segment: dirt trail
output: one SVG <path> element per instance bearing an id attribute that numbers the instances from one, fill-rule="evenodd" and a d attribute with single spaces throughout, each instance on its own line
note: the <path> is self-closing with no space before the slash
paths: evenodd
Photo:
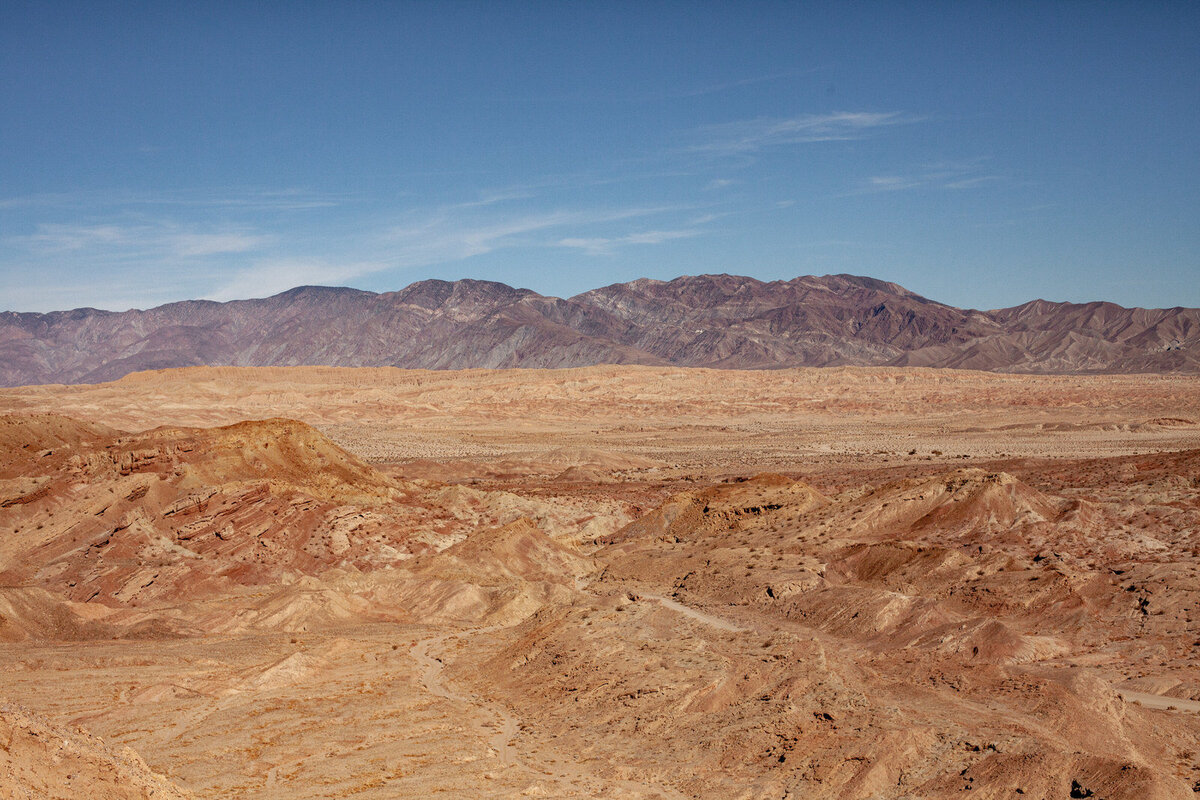
<path id="1" fill-rule="evenodd" d="M 664 607 L 702 623 L 721 630 L 732 632 L 745 632 L 747 628 L 717 616 L 692 608 L 672 599 L 658 595 L 650 594 L 639 594 L 642 598 L 656 601 Z"/>
<path id="2" fill-rule="evenodd" d="M 1147 708 L 1163 710 L 1173 710 L 1200 713 L 1200 701 L 1177 698 L 1154 694 L 1120 689 L 1117 693 L 1129 702 L 1137 703 Z"/>
<path id="3" fill-rule="evenodd" d="M 500 719 L 499 729 L 488 738 L 489 744 L 503 763 L 525 769 L 538 776 L 550 776 L 545 764 L 534 765 L 520 760 L 514 740 L 520 728 L 519 721 L 505 709 L 475 694 L 461 694 L 448 687 L 442 677 L 445 664 L 442 659 L 430 653 L 431 649 L 438 649 L 449 639 L 486 634 L 504 628 L 500 625 L 434 635 L 417 641 L 409 651 L 421 669 L 421 682 L 429 694 L 496 714 Z M 686 796 L 670 787 L 644 784 L 634 781 L 611 778 L 602 778 L 576 764 L 558 762 L 553 767 L 556 779 L 578 789 L 583 796 L 598 798 L 605 797 L 651 800 L 686 800 Z M 580 784 L 591 784 L 602 782 L 604 794 L 596 794 L 595 789 L 586 789 Z M 484 723 L 477 723 L 480 732 L 489 733 L 495 728 Z M 729 624 L 712 617 L 723 626 Z"/>
<path id="4" fill-rule="evenodd" d="M 490 746 L 505 765 L 518 763 L 514 741 L 519 726 L 516 719 L 500 706 L 488 703 L 477 696 L 460 694 L 448 688 L 442 678 L 444 663 L 442 659 L 430 654 L 430 648 L 435 646 L 439 648 L 449 639 L 467 635 L 477 635 L 497 630 L 499 625 L 466 632 L 454 632 L 432 636 L 417 642 L 410 651 L 421 669 L 421 682 L 430 694 L 470 706 L 485 709 L 497 715 L 500 719 L 499 726 L 491 726 L 483 723 L 478 726 L 481 732 L 490 733 L 495 727 L 496 731 L 487 738 Z"/>

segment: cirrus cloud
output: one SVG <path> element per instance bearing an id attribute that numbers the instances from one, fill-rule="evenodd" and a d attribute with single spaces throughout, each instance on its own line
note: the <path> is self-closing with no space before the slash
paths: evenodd
<path id="1" fill-rule="evenodd" d="M 760 118 L 706 126 L 698 131 L 701 141 L 685 148 L 686 152 L 716 155 L 743 155 L 769 148 L 808 143 L 862 139 L 872 132 L 883 128 L 916 122 L 922 118 L 899 112 L 857 112 L 840 111 L 821 114 L 806 114 L 782 119 Z"/>

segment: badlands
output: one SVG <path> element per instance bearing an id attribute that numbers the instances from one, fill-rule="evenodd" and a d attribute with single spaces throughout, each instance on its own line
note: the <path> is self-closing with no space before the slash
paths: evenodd
<path id="1" fill-rule="evenodd" d="M 1035 376 L 911 368 L 850 368 L 742 371 L 630 366 L 548 370 L 415 371 L 386 368 L 197 368 L 135 373 L 111 383 L 0 389 L 0 798 L 944 798 L 1192 798 L 1200 791 L 1200 377 L 1172 375 Z"/>

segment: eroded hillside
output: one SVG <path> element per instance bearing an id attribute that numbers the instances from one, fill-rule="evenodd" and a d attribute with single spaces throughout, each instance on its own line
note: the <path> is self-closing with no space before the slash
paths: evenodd
<path id="1" fill-rule="evenodd" d="M 1191 446 L 1195 397 L 1182 385 L 1151 386 L 1140 396 L 1091 378 L 1082 384 L 892 381 L 837 401 L 796 393 L 793 406 L 749 390 L 724 412 L 716 397 L 665 382 L 642 384 L 605 372 L 579 375 L 521 375 L 515 384 L 484 372 L 425 396 L 442 405 L 405 414 L 394 409 L 413 403 L 371 378 L 298 401 L 293 388 L 244 380 L 229 402 L 297 410 L 317 426 L 276 416 L 213 427 L 191 427 L 220 383 L 194 373 L 124 383 L 86 395 L 47 387 L 40 396 L 88 414 L 14 413 L 0 419 L 0 691 L 6 701 L 0 797 L 67 796 L 84 780 L 102 797 L 570 797 L 653 798 L 795 797 L 838 798 L 1041 797 L 1185 798 L 1200 784 L 1200 451 Z M 986 409 L 950 433 L 929 426 L 947 399 Z M 812 430 L 785 426 L 802 403 L 832 403 Z M 166 427 L 132 426 L 132 410 L 157 404 Z M 384 449 L 354 446 L 390 430 Z M 747 408 L 761 435 L 744 437 Z M 641 386 L 612 406 L 610 394 Z"/>

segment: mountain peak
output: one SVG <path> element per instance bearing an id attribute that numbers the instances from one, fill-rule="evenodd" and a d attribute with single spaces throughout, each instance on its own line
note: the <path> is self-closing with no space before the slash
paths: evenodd
<path id="1" fill-rule="evenodd" d="M 327 299 L 333 297 L 360 296 L 368 296 L 374 293 L 348 287 L 338 287 L 318 285 L 302 285 L 274 295 L 266 299 L 275 300 L 316 299 Z"/>
<path id="2" fill-rule="evenodd" d="M 1129 309 L 1110 303 L 1069 304 L 1040 301 L 988 312 L 954 308 L 923 297 L 891 282 L 846 273 L 768 282 L 733 274 L 706 274 L 663 280 L 645 278 L 606 286 L 563 300 L 489 280 L 425 280 L 383 295 L 345 287 L 301 286 L 264 299 L 228 302 L 184 301 L 145 311 L 99 312 L 93 310 L 0 316 L 0 383 L 7 385 L 113 380 L 134 371 L 196 365 L 315 365 L 443 368 L 568 367 L 608 363 L 750 368 L 851 365 L 927 366 L 1022 372 L 1200 372 L 1200 309 Z"/>

